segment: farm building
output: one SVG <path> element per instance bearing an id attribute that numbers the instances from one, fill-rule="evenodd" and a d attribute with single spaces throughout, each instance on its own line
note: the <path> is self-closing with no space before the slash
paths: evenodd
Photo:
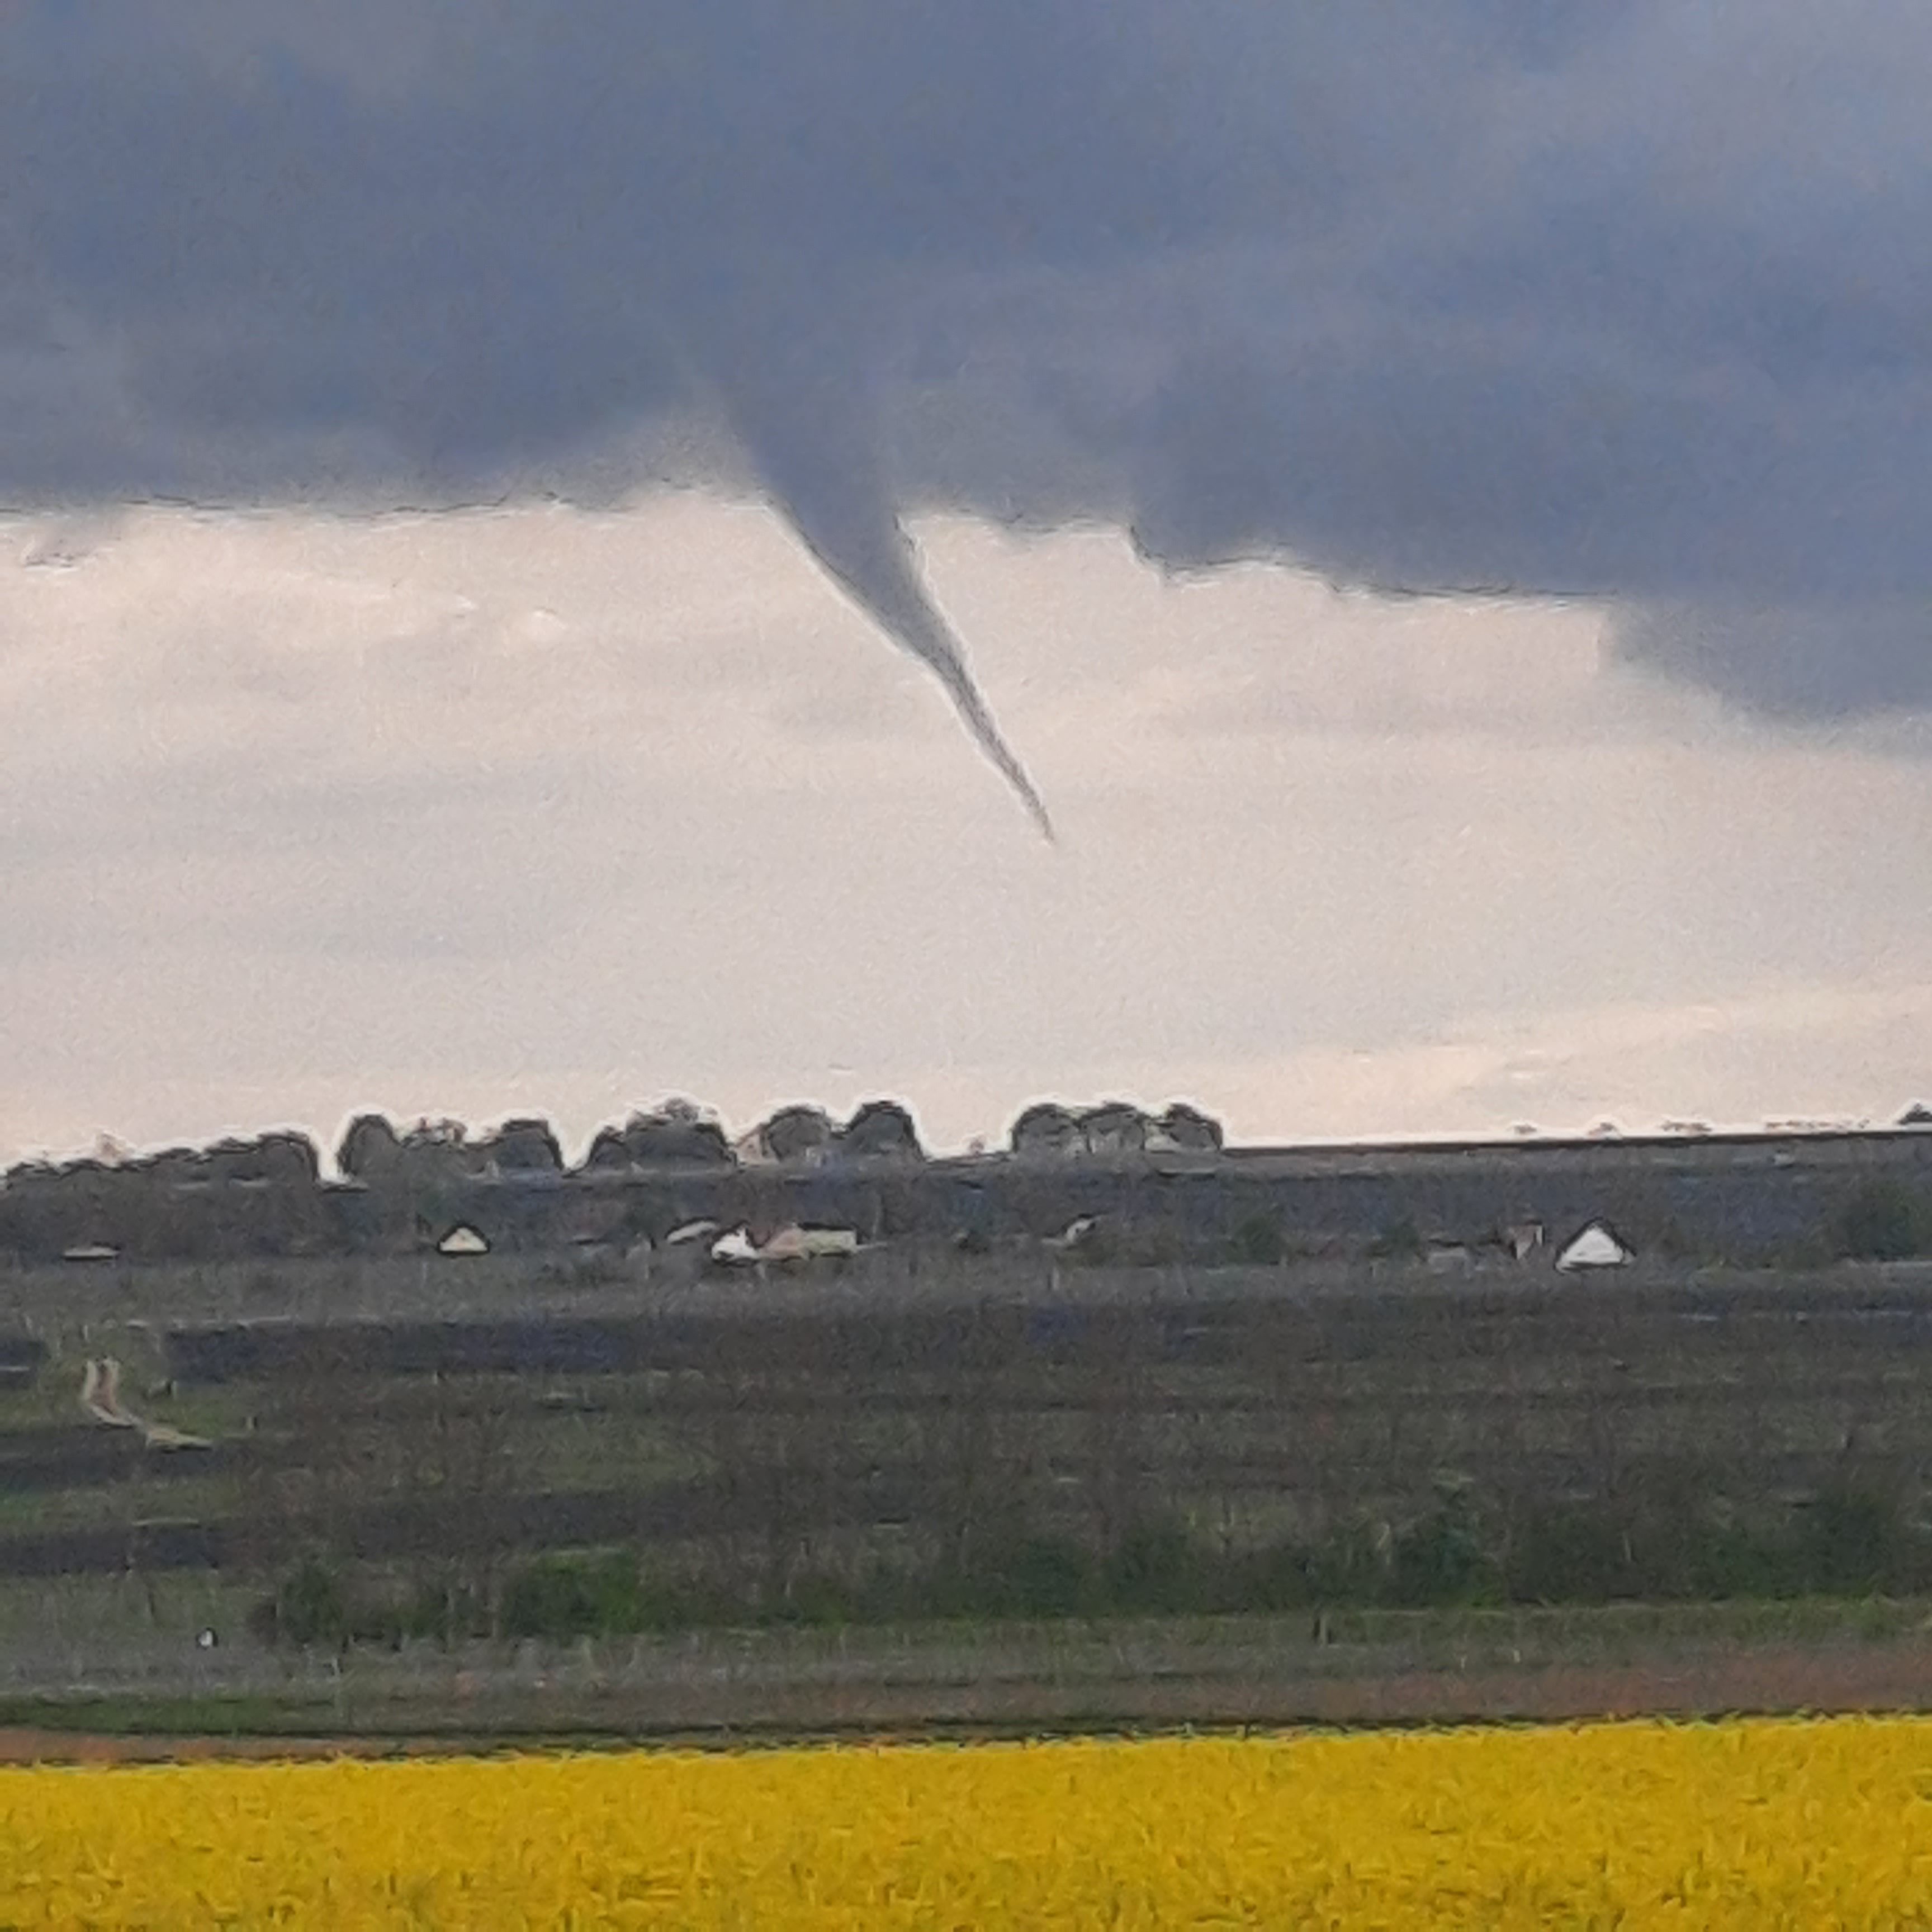
<path id="1" fill-rule="evenodd" d="M 1627 1265 L 1634 1258 L 1631 1251 L 1600 1221 L 1592 1222 L 1579 1233 L 1559 1252 L 1555 1264 L 1559 1270 L 1568 1273 Z"/>

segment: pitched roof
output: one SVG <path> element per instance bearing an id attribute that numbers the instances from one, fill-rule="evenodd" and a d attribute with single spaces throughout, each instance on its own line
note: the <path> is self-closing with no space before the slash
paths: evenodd
<path id="1" fill-rule="evenodd" d="M 1564 1247 L 1556 1258 L 1557 1268 L 1567 1271 L 1580 1268 L 1623 1265 L 1632 1260 L 1632 1252 L 1600 1222 L 1593 1222 L 1582 1230 Z"/>

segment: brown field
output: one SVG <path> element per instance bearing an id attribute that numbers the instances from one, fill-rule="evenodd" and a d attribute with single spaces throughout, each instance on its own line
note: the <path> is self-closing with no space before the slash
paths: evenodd
<path id="1" fill-rule="evenodd" d="M 1928 1604 L 1340 1613 L 1317 1642 L 1310 1615 L 1044 1628 L 726 1630 L 572 1646 L 412 1643 L 336 1662 L 260 1642 L 248 1616 L 298 1552 L 317 1549 L 374 1587 L 493 1589 L 536 1552 L 618 1546 L 770 1604 L 795 1581 L 910 1550 L 1046 1534 L 1103 1556 L 1142 1521 L 1179 1522 L 1208 1550 L 1236 1553 L 1348 1522 L 1399 1530 L 1453 1492 L 1504 1543 L 1552 1505 L 1633 1512 L 1690 1485 L 1728 1522 L 1796 1522 L 1834 1485 L 1880 1496 L 1902 1522 L 1923 1514 L 1932 1480 L 1932 1270 L 1909 1266 L 1738 1274 L 1646 1266 L 1612 1282 L 1432 1276 L 1420 1268 L 1077 1268 L 993 1262 L 875 1264 L 839 1275 L 720 1286 L 603 1282 L 583 1291 L 514 1266 L 417 1268 L 401 1306 L 376 1318 L 394 1281 L 307 1265 L 188 1282 L 169 1270 L 114 1271 L 75 1302 L 53 1276 L 16 1276 L 14 1309 L 50 1346 L 38 1378 L 0 1392 L 0 1714 L 30 1755 L 41 1731 L 350 1738 L 710 1735 L 1551 1718 L 1636 1712 L 1932 1708 Z M 130 1406 L 212 1444 L 168 1452 L 87 1421 L 76 1402 L 83 1360 L 105 1352 L 124 1363 Z"/>
<path id="2" fill-rule="evenodd" d="M 52 1354 L 32 1388 L 0 1394 L 0 1576 L 270 1565 L 320 1539 L 388 1562 L 432 1550 L 482 1562 L 529 1548 L 642 1541 L 682 1551 L 706 1532 L 721 1562 L 813 1562 L 921 1525 L 973 1528 L 996 1504 L 1029 1531 L 1104 1545 L 1132 1520 L 1180 1520 L 1228 1547 L 1356 1516 L 1395 1521 L 1427 1506 L 1446 1477 L 1472 1487 L 1499 1516 L 1694 1481 L 1739 1515 L 1774 1516 L 1836 1484 L 1882 1490 L 1910 1513 L 1926 1499 L 1932 1457 L 1932 1270 L 1916 1266 L 1745 1274 L 1648 1268 L 1613 1282 L 1431 1279 L 1417 1269 L 1052 1269 L 997 1264 L 875 1267 L 850 1277 L 598 1292 L 594 1305 L 508 1274 L 460 1317 L 370 1319 L 369 1283 L 322 1312 L 309 1281 L 265 1271 L 257 1320 L 183 1321 L 170 1270 L 133 1271 L 118 1316 L 86 1320 L 49 1300 Z M 76 1402 L 83 1359 L 116 1352 L 145 1413 L 208 1439 L 208 1450 L 166 1454 L 87 1423 Z M 24 1276 L 16 1308 L 32 1316 L 36 1278 Z"/>
<path id="3" fill-rule="evenodd" d="M 746 1742 L 805 1736 L 1000 1735 L 1200 1728 L 1546 1720 L 1610 1717 L 1932 1710 L 1932 1604 L 1357 1613 L 1320 1635 L 1303 1619 L 1246 1618 L 886 1630 L 723 1632 L 573 1646 L 482 1644 L 265 1666 L 248 1656 L 115 1679 L 110 1671 L 0 1702 L 0 1754 L 21 1758 L 178 1754 L 187 1750 L 266 1754 L 482 1748 L 544 1739 Z"/>

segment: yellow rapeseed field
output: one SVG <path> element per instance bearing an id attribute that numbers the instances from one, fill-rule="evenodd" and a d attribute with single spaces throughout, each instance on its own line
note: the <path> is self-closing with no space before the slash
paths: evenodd
<path id="1" fill-rule="evenodd" d="M 0 1770 L 0 1925 L 898 1927 L 1726 1925 L 1757 1928 L 1932 1925 L 1932 1721 L 1897 1720 L 1597 1726 L 1562 1729 L 760 1751 Z"/>

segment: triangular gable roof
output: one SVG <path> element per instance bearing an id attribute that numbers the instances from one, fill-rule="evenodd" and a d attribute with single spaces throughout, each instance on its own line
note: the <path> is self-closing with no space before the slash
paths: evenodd
<path id="1" fill-rule="evenodd" d="M 486 1253 L 489 1251 L 489 1244 L 484 1236 L 472 1226 L 463 1224 L 451 1230 L 437 1244 L 437 1252 L 446 1256 L 472 1256 Z"/>
<path id="2" fill-rule="evenodd" d="M 721 1235 L 712 1245 L 709 1253 L 714 1262 L 736 1264 L 748 1264 L 760 1259 L 760 1250 L 744 1227 L 741 1226 Z"/>
<path id="3" fill-rule="evenodd" d="M 1593 1222 L 1582 1230 L 1560 1252 L 1555 1264 L 1559 1270 L 1568 1271 L 1580 1268 L 1624 1265 L 1632 1261 L 1632 1252 L 1600 1222 Z"/>

